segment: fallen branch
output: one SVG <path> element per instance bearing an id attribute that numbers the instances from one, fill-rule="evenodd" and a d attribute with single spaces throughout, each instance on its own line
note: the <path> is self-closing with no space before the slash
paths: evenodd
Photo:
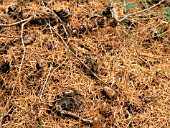
<path id="1" fill-rule="evenodd" d="M 92 124 L 94 122 L 92 120 L 83 118 L 81 117 L 77 114 L 73 113 L 69 111 L 61 110 L 60 112 L 62 116 L 67 115 L 76 119 L 79 119 L 83 122 L 88 124 Z"/>
<path id="2" fill-rule="evenodd" d="M 73 48 L 73 51 L 71 47 L 70 49 L 70 46 L 66 43 L 61 35 L 53 28 L 52 29 L 54 32 L 61 40 L 66 47 L 67 48 L 68 48 L 73 55 L 73 56 L 77 58 L 77 61 L 78 59 L 80 63 L 90 71 L 90 73 L 94 75 L 100 82 L 109 87 L 110 85 L 104 81 L 93 72 L 82 60 L 81 62 L 81 60 L 75 53 Z M 116 86 L 114 89 L 118 94 L 119 94 L 126 99 L 127 99 L 125 96 L 124 97 Z M 114 84 L 117 85 L 115 83 L 112 83 L 112 87 Z"/>
<path id="3" fill-rule="evenodd" d="M 111 2 L 111 4 L 112 10 L 111 8 L 112 17 L 114 17 L 118 22 L 119 19 L 115 6 L 114 2 Z"/>
<path id="4" fill-rule="evenodd" d="M 43 93 L 46 87 L 46 85 L 50 76 L 52 68 L 54 67 L 50 66 L 49 72 L 45 81 L 42 89 L 41 90 L 39 98 L 39 100 L 41 100 Z"/>
<path id="5" fill-rule="evenodd" d="M 25 58 L 25 52 L 26 54 L 25 50 L 25 46 L 23 37 L 23 33 L 24 27 L 28 22 L 32 20 L 34 16 L 30 16 L 27 21 L 22 24 L 21 27 L 21 40 L 23 48 L 23 55 L 19 69 L 19 70 L 16 80 L 17 82 L 19 79 L 19 83 L 20 81 L 20 76 L 23 63 L 23 62 Z M 20 86 L 20 90 L 21 92 L 21 88 Z M 21 85 L 22 84 L 20 84 L 20 85 Z"/>
<path id="6" fill-rule="evenodd" d="M 78 59 L 83 66 L 87 68 L 90 72 L 91 73 L 100 81 L 105 84 L 108 84 L 106 83 L 100 78 L 92 71 L 91 70 L 85 63 L 84 65 L 84 63 L 75 53 L 64 40 L 62 36 L 53 28 L 52 29 L 54 32 L 61 40 L 66 47 L 67 48 L 68 48 L 73 55 Z"/>
<path id="7" fill-rule="evenodd" d="M 157 6 L 164 2 L 165 2 L 165 0 L 161 0 L 160 2 L 150 7 L 140 11 L 135 12 L 131 14 L 127 15 L 118 21 L 120 22 L 126 19 L 135 15 L 149 10 L 156 7 Z"/>
<path id="8" fill-rule="evenodd" d="M 29 20 L 29 18 L 23 20 L 10 24 L 0 24 L 0 27 L 9 27 L 20 24 Z"/>
<path id="9" fill-rule="evenodd" d="M 24 21 L 26 22 L 22 23 L 21 28 L 21 40 L 23 48 L 23 55 L 19 69 L 16 79 L 16 80 L 13 86 L 13 89 L 9 98 L 2 112 L 0 120 L 0 126 L 2 126 L 2 122 L 4 115 L 5 110 L 7 107 L 7 106 L 10 102 L 14 93 L 16 85 L 19 80 L 20 83 L 20 76 L 23 63 L 23 62 L 25 58 L 25 46 L 23 36 L 23 34 L 24 26 L 34 17 L 32 16 L 30 17 L 26 20 Z M 20 86 L 20 90 L 21 92 L 21 88 Z"/>
<path id="10" fill-rule="evenodd" d="M 155 59 L 165 59 L 170 58 L 169 55 L 163 55 L 165 56 L 153 54 L 152 53 L 148 53 L 140 52 L 138 56 L 141 56 Z M 131 54 L 134 56 L 137 56 L 133 54 Z"/>
<path id="11" fill-rule="evenodd" d="M 79 115 L 74 113 L 70 111 L 62 110 L 61 106 L 59 105 L 60 106 L 56 106 L 56 110 L 54 114 L 57 112 L 58 113 L 62 116 L 68 116 L 73 118 L 77 120 L 80 120 L 84 123 L 89 124 L 93 124 L 93 120 L 84 118 L 80 116 Z"/>
<path id="12" fill-rule="evenodd" d="M 21 37 L 15 36 L 2 35 L 0 33 L 0 37 L 11 38 L 15 38 L 19 39 Z"/>

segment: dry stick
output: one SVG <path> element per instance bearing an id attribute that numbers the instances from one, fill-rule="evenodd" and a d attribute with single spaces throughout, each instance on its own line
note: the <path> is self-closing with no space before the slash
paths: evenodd
<path id="1" fill-rule="evenodd" d="M 12 36 L 4 35 L 0 35 L 0 37 L 11 38 L 15 38 L 20 39 L 20 37 L 16 36 Z"/>
<path id="2" fill-rule="evenodd" d="M 0 27 L 10 27 L 24 22 L 28 21 L 30 17 L 28 18 L 23 20 L 10 24 L 0 24 Z"/>
<path id="3" fill-rule="evenodd" d="M 119 18 L 115 7 L 114 2 L 111 2 L 112 9 L 111 14 L 112 12 L 112 17 L 114 17 L 118 22 Z"/>
<path id="4" fill-rule="evenodd" d="M 19 69 L 16 79 L 16 80 L 13 86 L 13 91 L 12 89 L 11 95 L 8 100 L 2 112 L 1 118 L 0 121 L 0 126 L 2 126 L 2 122 L 4 114 L 4 112 L 7 106 L 11 100 L 14 93 L 14 92 L 16 85 L 17 81 L 19 80 L 20 82 L 20 77 L 22 65 L 25 57 L 25 47 L 23 37 L 23 33 L 24 25 L 25 25 L 34 17 L 32 16 L 30 17 L 26 20 L 24 21 L 27 21 L 22 24 L 21 33 L 21 38 L 22 44 L 24 51 L 23 55 Z"/>
<path id="5" fill-rule="evenodd" d="M 91 124 L 93 123 L 93 121 L 88 119 L 83 118 L 76 114 L 69 111 L 62 110 L 60 111 L 61 115 L 68 115 L 72 117 L 77 119 L 81 119 L 84 123 Z"/>
<path id="6" fill-rule="evenodd" d="M 60 105 L 56 107 L 57 109 L 57 113 L 58 111 L 61 115 L 62 116 L 66 116 L 67 115 L 73 118 L 78 119 L 79 119 L 83 122 L 88 124 L 92 124 L 93 122 L 93 120 L 84 118 L 82 117 L 78 114 L 76 114 L 72 112 L 64 110 L 62 110 L 62 107 Z"/>
<path id="7" fill-rule="evenodd" d="M 50 68 L 50 69 L 46 79 L 42 89 L 39 97 L 39 100 L 41 100 L 43 93 L 45 89 L 46 85 L 51 73 L 52 67 L 51 65 Z"/>
<path id="8" fill-rule="evenodd" d="M 39 99 L 40 100 L 41 100 L 43 93 L 46 87 L 46 85 L 48 81 L 49 78 L 50 80 L 50 75 L 54 72 L 51 72 L 51 71 L 53 67 L 51 65 L 49 71 L 49 72 L 46 79 L 40 94 Z M 54 37 L 51 29 L 52 28 L 49 22 L 48 26 L 49 24 L 50 30 L 54 41 Z M 53 61 L 54 63 L 54 58 Z"/>
<path id="9" fill-rule="evenodd" d="M 166 0 L 161 0 L 160 2 L 154 5 L 149 8 L 139 11 L 135 12 L 131 14 L 127 15 L 118 21 L 120 22 L 124 20 L 129 17 L 133 16 L 139 13 L 147 11 L 159 5 Z"/>
<path id="10" fill-rule="evenodd" d="M 123 0 L 124 11 L 126 14 L 127 11 L 126 6 L 126 2 L 127 1 Z"/>
<path id="11" fill-rule="evenodd" d="M 72 51 L 64 40 L 62 36 L 53 28 L 52 28 L 55 33 L 56 35 L 57 33 L 57 35 L 62 41 L 67 48 L 69 48 L 70 52 L 81 62 L 81 65 L 82 63 L 84 67 L 85 66 L 97 79 L 103 83 L 107 85 L 108 84 L 101 79 L 92 71 L 91 70 L 87 65 L 83 63 L 79 57 Z"/>
<path id="12" fill-rule="evenodd" d="M 23 62 L 25 58 L 25 52 L 26 54 L 25 50 L 25 46 L 24 42 L 23 35 L 24 26 L 32 19 L 33 19 L 34 16 L 30 16 L 27 21 L 22 24 L 21 31 L 21 40 L 23 48 L 23 55 L 19 69 L 19 71 L 17 77 L 17 82 L 19 79 L 19 84 L 20 82 L 20 76 L 23 63 Z M 20 85 L 20 93 L 21 91 L 21 83 Z"/>
<path id="13" fill-rule="evenodd" d="M 87 65 L 82 62 L 80 58 L 76 55 L 72 49 L 70 49 L 66 42 L 64 40 L 62 36 L 53 28 L 51 29 L 56 33 L 54 34 L 58 34 L 57 35 L 62 41 L 66 47 L 67 48 L 68 48 L 73 55 L 79 60 L 82 65 L 83 63 L 83 67 L 84 65 L 90 72 L 91 73 L 102 83 L 107 86 L 111 86 L 105 82 L 100 78 L 92 71 L 91 70 Z M 128 99 L 120 93 L 119 90 L 115 89 L 116 92 L 126 99 Z M 113 82 L 112 85 L 113 87 Z"/>

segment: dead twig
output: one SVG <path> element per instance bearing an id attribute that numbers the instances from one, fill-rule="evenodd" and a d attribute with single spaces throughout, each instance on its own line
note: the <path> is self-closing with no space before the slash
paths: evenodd
<path id="1" fill-rule="evenodd" d="M 82 60 L 76 55 L 74 51 L 71 50 L 73 49 L 70 49 L 69 45 L 65 42 L 62 36 L 53 28 L 52 29 L 57 36 L 61 39 L 63 43 L 66 47 L 67 48 L 68 48 L 73 55 L 79 60 L 82 65 L 83 63 L 83 66 L 87 68 L 90 72 L 92 74 L 100 81 L 105 84 L 108 84 L 105 82 L 100 78 L 92 71 L 91 70 L 86 64 L 84 64 Z"/>
<path id="2" fill-rule="evenodd" d="M 165 0 L 161 0 L 160 2 L 150 7 L 140 11 L 135 12 L 131 14 L 127 15 L 118 21 L 120 22 L 126 19 L 135 15 L 149 10 L 156 7 L 157 6 L 164 2 L 165 2 Z"/>
<path id="3" fill-rule="evenodd" d="M 70 48 L 70 46 L 66 43 L 61 35 L 53 28 L 52 29 L 54 32 L 61 40 L 66 47 L 67 48 L 68 48 L 73 55 L 73 56 L 77 58 L 78 61 L 79 59 L 79 61 L 86 69 L 90 71 L 90 73 L 94 75 L 101 83 L 109 87 L 111 85 L 108 84 L 95 74 L 82 60 L 78 57 L 74 51 L 74 49 Z M 128 99 L 126 97 L 122 95 L 120 91 L 116 88 L 114 90 L 119 94 L 126 99 Z M 112 82 L 112 87 L 115 83 Z"/>
<path id="4" fill-rule="evenodd" d="M 54 67 L 50 66 L 49 72 L 45 81 L 42 89 L 39 97 L 39 100 L 41 100 L 43 93 L 46 87 L 46 85 L 50 76 L 52 68 Z"/>
<path id="5" fill-rule="evenodd" d="M 168 54 L 167 56 L 165 55 L 163 56 L 149 53 L 140 52 L 139 54 L 138 52 L 138 56 L 141 56 L 155 59 L 163 59 L 170 58 Z M 135 55 L 131 54 L 134 56 L 137 56 Z"/>
<path id="6" fill-rule="evenodd" d="M 79 115 L 74 113 L 70 111 L 62 110 L 61 106 L 59 105 L 60 106 L 56 106 L 56 112 L 61 114 L 61 116 L 68 116 L 73 118 L 77 120 L 79 119 L 83 122 L 87 124 L 92 124 L 93 122 L 93 120 L 84 118 Z"/>
<path id="7" fill-rule="evenodd" d="M 24 27 L 30 20 L 31 22 L 31 18 L 32 20 L 34 16 L 32 16 L 28 18 L 28 20 L 21 25 L 21 40 L 23 48 L 23 55 L 19 69 L 19 70 L 16 80 L 17 82 L 19 79 L 19 84 L 20 82 L 20 76 L 23 63 L 23 62 L 25 58 L 25 52 L 26 54 L 24 41 L 23 34 Z M 20 85 L 20 92 L 21 90 L 21 83 Z"/>
<path id="8" fill-rule="evenodd" d="M 29 20 L 30 18 L 31 17 L 28 18 L 23 20 L 10 24 L 0 24 L 0 27 L 9 27 L 20 24 Z"/>
<path id="9" fill-rule="evenodd" d="M 0 35 L 0 37 L 9 38 L 15 38 L 19 39 L 21 37 L 17 36 L 13 36 L 5 35 Z"/>
<path id="10" fill-rule="evenodd" d="M 119 19 L 115 6 L 114 2 L 111 2 L 111 4 L 112 10 L 111 8 L 112 17 L 114 17 L 118 22 L 119 20 Z"/>
<path id="11" fill-rule="evenodd" d="M 21 40 L 23 48 L 23 55 L 19 69 L 16 79 L 16 80 L 13 86 L 13 89 L 9 98 L 2 112 L 2 113 L 0 121 L 0 126 L 2 126 L 2 122 L 5 110 L 6 110 L 6 108 L 11 100 L 14 93 L 17 82 L 19 81 L 20 84 L 20 76 L 23 63 L 25 56 L 25 52 L 26 54 L 25 50 L 25 46 L 23 37 L 23 33 L 24 27 L 34 16 L 32 16 L 30 17 L 25 21 L 27 22 L 22 23 L 21 28 Z M 20 85 L 20 92 L 21 90 L 21 83 Z"/>
<path id="12" fill-rule="evenodd" d="M 123 0 L 124 12 L 128 11 L 126 9 L 126 2 L 127 1 Z"/>

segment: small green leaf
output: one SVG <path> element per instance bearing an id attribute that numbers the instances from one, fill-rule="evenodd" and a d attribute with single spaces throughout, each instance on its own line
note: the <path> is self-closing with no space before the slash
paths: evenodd
<path id="1" fill-rule="evenodd" d="M 150 7 L 150 5 L 146 0 L 142 0 L 142 3 L 149 7 Z"/>
<path id="2" fill-rule="evenodd" d="M 170 16 L 169 14 L 166 18 L 167 22 L 169 22 L 170 24 Z"/>
<path id="3" fill-rule="evenodd" d="M 136 7 L 136 3 L 134 3 L 127 5 L 127 8 L 135 8 Z"/>
<path id="4" fill-rule="evenodd" d="M 13 95 L 10 97 L 15 98 L 15 96 Z"/>
<path id="5" fill-rule="evenodd" d="M 70 54 L 70 49 L 71 48 L 67 47 L 67 53 Z"/>
<path id="6" fill-rule="evenodd" d="M 164 13 L 170 16 L 170 7 L 167 7 L 163 8 L 163 13 Z"/>
<path id="7" fill-rule="evenodd" d="M 162 10 L 164 14 L 168 15 L 165 17 L 166 21 L 170 23 L 170 7 L 164 7 L 166 8 L 162 8 L 164 9 Z"/>
<path id="8" fill-rule="evenodd" d="M 155 70 L 164 72 L 168 72 L 169 74 L 170 71 L 166 69 L 160 68 L 155 68 Z"/>
<path id="9" fill-rule="evenodd" d="M 128 19 L 124 19 L 124 20 L 122 21 L 126 23 L 130 21 Z"/>
<path id="10" fill-rule="evenodd" d="M 130 10 L 131 9 L 136 7 L 136 3 L 131 3 L 133 4 L 128 4 L 126 7 L 126 12 L 127 14 Z"/>
<path id="11" fill-rule="evenodd" d="M 131 10 L 128 8 L 126 8 L 126 12 L 124 13 L 127 13 Z"/>
<path id="12" fill-rule="evenodd" d="M 37 121 L 39 125 L 43 125 L 43 123 L 41 119 L 39 118 L 38 117 Z"/>
<path id="13" fill-rule="evenodd" d="M 131 4 L 127 1 L 125 1 L 125 5 Z M 123 2 L 123 1 L 122 0 L 122 2 Z"/>
<path id="14" fill-rule="evenodd" d="M 127 38 L 130 36 L 127 34 L 125 34 L 124 37 Z"/>

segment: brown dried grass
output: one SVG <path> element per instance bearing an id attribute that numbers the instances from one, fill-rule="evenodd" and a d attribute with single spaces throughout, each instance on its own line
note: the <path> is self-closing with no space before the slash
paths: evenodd
<path id="1" fill-rule="evenodd" d="M 168 128 L 170 124 L 170 55 L 169 24 L 162 22 L 162 14 L 156 17 L 136 18 L 131 19 L 138 23 L 131 29 L 129 25 L 122 23 L 114 28 L 107 26 L 84 35 L 80 38 L 73 37 L 69 37 L 70 42 L 76 50 L 76 53 L 84 59 L 83 53 L 87 54 L 92 58 L 98 60 L 98 75 L 105 82 L 110 84 L 114 81 L 119 87 L 121 94 L 114 99 L 109 99 L 101 93 L 104 86 L 99 80 L 92 79 L 84 73 L 77 59 L 69 53 L 67 48 L 63 44 L 55 35 L 52 35 L 50 31 L 44 34 L 42 26 L 34 26 L 30 24 L 24 29 L 24 33 L 30 33 L 35 32 L 37 33 L 35 42 L 33 44 L 26 46 L 26 52 L 25 59 L 22 66 L 20 81 L 16 83 L 16 78 L 22 58 L 23 50 L 21 43 L 19 42 L 15 44 L 8 49 L 7 54 L 0 54 L 0 64 L 8 61 L 10 64 L 10 71 L 6 73 L 1 73 L 0 78 L 4 82 L 0 87 L 0 113 L 4 113 L 2 120 L 2 127 L 42 127 L 67 128 L 80 127 L 87 128 L 91 126 L 83 124 L 80 120 L 76 120 L 68 117 L 62 117 L 55 114 L 53 115 L 46 112 L 54 101 L 57 95 L 61 96 L 63 92 L 70 90 L 75 90 L 82 95 L 82 104 L 79 110 L 74 111 L 82 116 L 91 117 L 94 122 L 93 127 L 97 128 L 101 127 L 156 127 L 154 128 L 163 127 Z M 51 5 L 53 9 L 70 8 L 72 14 L 70 20 L 71 27 L 75 28 L 89 20 L 85 16 L 86 14 L 91 15 L 101 11 L 105 8 L 101 3 L 96 1 L 89 4 L 82 4 L 79 6 L 73 6 L 75 1 L 67 2 L 65 1 L 61 2 L 50 1 Z M 20 29 L 16 26 L 1 29 L 1 31 L 0 44 L 5 44 L 14 40 L 16 38 L 9 38 L 4 36 L 20 37 Z M 39 9 L 40 1 L 35 1 L 27 4 L 22 8 L 28 19 L 26 12 L 33 13 Z M 163 39 L 153 40 L 153 29 L 161 30 L 164 36 Z M 11 94 L 14 84 L 16 85 L 12 98 L 4 112 L 4 108 Z M 160 13 L 162 9 L 165 5 L 164 4 L 154 9 L 155 13 Z M 36 68 L 37 61 L 42 68 L 41 72 L 37 75 Z M 0 8 L 5 11 L 10 3 L 4 1 L 4 5 Z M 0 18 L 5 23 L 13 23 L 15 20 Z M 90 51 L 84 48 L 80 47 L 81 43 L 90 49 Z M 110 115 L 105 117 L 106 113 L 111 113 Z M 42 91 L 41 101 L 39 99 Z M 118 14 L 122 14 L 121 9 Z M 139 98 L 144 95 L 143 99 Z M 45 90 L 42 92 L 43 86 Z M 80 21 L 78 18 L 80 15 Z M 101 111 L 101 105 L 103 109 Z"/>

